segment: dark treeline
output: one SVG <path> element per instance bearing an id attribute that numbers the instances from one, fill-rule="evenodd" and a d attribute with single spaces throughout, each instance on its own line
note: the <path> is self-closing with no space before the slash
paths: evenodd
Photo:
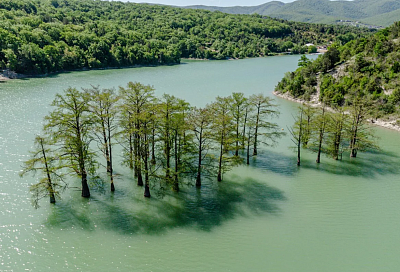
<path id="1" fill-rule="evenodd" d="M 317 25 L 291 22 L 254 15 L 231 15 L 218 12 L 183 9 L 164 6 L 116 2 L 84 0 L 8 0 L 0 2 L 0 68 L 27 74 L 39 74 L 76 69 L 89 68 L 119 67 L 137 65 L 154 65 L 179 63 L 181 58 L 222 59 L 266 56 L 281 52 L 303 53 L 308 52 L 305 43 L 326 44 L 333 40 L 345 43 L 358 37 L 369 35 L 369 30 L 344 26 Z"/>
<path id="2" fill-rule="evenodd" d="M 400 33 L 400 21 L 392 26 L 380 31 L 372 36 L 351 41 L 344 45 L 336 44 L 332 45 L 327 53 L 319 57 L 314 61 L 310 61 L 304 56 L 299 63 L 299 68 L 294 72 L 288 72 L 276 88 L 276 92 L 288 93 L 292 96 L 308 101 L 314 96 L 321 102 L 331 107 L 354 107 L 355 96 L 363 99 L 368 106 L 367 116 L 372 119 L 384 117 L 397 118 L 400 102 L 400 45 L 399 41 Z"/>
<path id="3" fill-rule="evenodd" d="M 98 179 L 98 173 L 102 165 L 109 181 L 111 191 L 116 190 L 114 164 L 115 150 L 119 150 L 118 157 L 122 155 L 124 165 L 132 169 L 138 186 L 144 186 L 144 197 L 151 197 L 150 188 L 164 189 L 169 188 L 178 193 L 182 182 L 190 182 L 200 188 L 204 179 L 214 179 L 222 182 L 224 174 L 236 165 L 249 161 L 250 156 L 257 155 L 260 145 L 274 145 L 276 139 L 283 135 L 277 124 L 270 121 L 271 117 L 280 114 L 270 98 L 260 94 L 246 97 L 241 93 L 234 93 L 228 97 L 217 97 L 215 101 L 203 108 L 192 107 L 185 100 L 166 94 L 159 98 L 155 96 L 153 87 L 131 82 L 125 87 L 120 87 L 118 92 L 113 89 L 104 89 L 94 87 L 80 91 L 71 87 L 62 94 L 58 94 L 52 104 L 55 109 L 46 116 L 42 135 L 35 138 L 35 147 L 30 159 L 25 162 L 21 175 L 31 172 L 40 172 L 41 178 L 39 182 L 31 187 L 33 205 L 37 207 L 39 199 L 50 196 L 50 202 L 54 203 L 64 189 L 68 187 L 67 176 L 74 175 L 81 179 L 82 197 L 90 197 L 89 180 Z"/>

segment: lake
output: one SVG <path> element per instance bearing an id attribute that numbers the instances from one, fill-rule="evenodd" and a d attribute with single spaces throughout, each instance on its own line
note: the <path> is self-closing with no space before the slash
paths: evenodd
<path id="1" fill-rule="evenodd" d="M 48 77 L 9 81 L 0 85 L 0 271 L 219 271 L 346 272 L 355 271 L 369 272 L 396 271 L 400 268 L 400 170 L 399 165 L 400 149 L 399 132 L 376 128 L 382 150 L 374 153 L 359 153 L 358 159 L 351 159 L 346 155 L 341 162 L 323 156 L 320 165 L 315 164 L 316 154 L 303 152 L 302 167 L 296 167 L 296 154 L 289 148 L 292 144 L 289 136 L 282 138 L 277 147 L 264 149 L 248 166 L 240 166 L 227 174 L 223 182 L 204 181 L 201 190 L 184 186 L 179 194 L 171 193 L 164 197 L 143 198 L 143 189 L 136 186 L 129 169 L 117 165 L 115 170 L 122 176 L 115 181 L 116 189 L 115 195 L 101 188 L 92 188 L 90 200 L 80 198 L 80 190 L 69 190 L 56 205 L 50 205 L 47 198 L 41 202 L 41 208 L 35 210 L 30 203 L 29 186 L 38 179 L 29 175 L 21 179 L 18 175 L 23 161 L 27 159 L 36 133 L 41 131 L 43 117 L 52 109 L 49 105 L 56 94 L 69 87 L 89 87 L 96 84 L 104 88 L 124 86 L 131 80 L 153 85 L 158 96 L 167 93 L 184 99 L 196 106 L 203 106 L 213 101 L 216 96 L 226 96 L 234 92 L 242 92 L 247 95 L 262 93 L 272 96 L 274 87 L 287 71 L 296 70 L 299 55 L 227 61 L 183 61 L 182 65 L 64 73 Z M 275 120 L 285 131 L 292 123 L 297 104 L 276 97 L 281 116 Z"/>

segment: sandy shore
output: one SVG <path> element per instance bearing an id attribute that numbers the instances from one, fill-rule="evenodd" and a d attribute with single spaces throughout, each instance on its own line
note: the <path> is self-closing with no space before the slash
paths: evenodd
<path id="1" fill-rule="evenodd" d="M 389 129 L 399 131 L 400 133 L 400 126 L 398 125 L 397 124 L 396 120 L 389 120 L 375 119 L 377 120 L 368 119 L 371 125 L 374 125 Z M 274 91 L 273 94 L 278 97 L 291 101 L 298 103 L 302 103 L 306 102 L 306 101 L 299 99 L 294 98 L 289 95 L 285 93 L 284 94 Z M 311 101 L 311 105 L 316 107 L 320 106 L 320 102 Z M 332 111 L 334 110 L 330 108 L 328 108 Z"/>
<path id="2" fill-rule="evenodd" d="M 11 79 L 7 77 L 6 77 L 1 74 L 0 75 L 0 81 L 6 81 Z"/>

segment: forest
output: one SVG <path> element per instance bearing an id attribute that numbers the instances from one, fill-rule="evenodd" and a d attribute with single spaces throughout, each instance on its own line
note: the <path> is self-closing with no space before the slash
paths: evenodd
<path id="1" fill-rule="evenodd" d="M 309 48 L 303 46 L 308 43 L 325 44 L 335 41 L 343 44 L 356 38 L 369 36 L 374 31 L 355 27 L 297 23 L 256 15 L 233 15 L 215 12 L 177 8 L 167 6 L 88 0 L 8 0 L 0 2 L 0 68 L 23 74 L 34 75 L 80 69 L 94 69 L 112 67 L 123 67 L 139 65 L 160 65 L 180 63 L 181 58 L 214 59 L 240 58 L 266 56 L 284 52 L 305 54 Z"/>
<path id="2" fill-rule="evenodd" d="M 398 22 L 390 27 L 382 30 L 370 37 L 357 39 L 349 42 L 344 45 L 334 44 L 330 47 L 327 53 L 318 57 L 315 61 L 309 61 L 304 55 L 299 62 L 299 68 L 294 72 L 288 72 L 276 87 L 275 91 L 305 101 L 316 101 L 332 108 L 344 110 L 354 105 L 355 101 L 362 100 L 363 105 L 367 105 L 367 110 L 363 115 L 373 120 L 380 118 L 397 119 L 400 103 L 400 45 L 399 41 L 400 31 L 400 23 Z"/>
<path id="3" fill-rule="evenodd" d="M 55 109 L 44 118 L 44 125 L 41 135 L 37 135 L 29 158 L 24 164 L 21 176 L 31 173 L 39 173 L 39 182 L 30 187 L 33 205 L 38 208 L 40 199 L 48 196 L 53 204 L 63 191 L 70 187 L 71 176 L 77 176 L 81 181 L 82 197 L 90 197 L 90 184 L 98 182 L 109 183 L 111 192 L 116 190 L 115 180 L 119 175 L 113 169 L 114 157 L 123 157 L 123 164 L 133 170 L 133 174 L 138 186 L 144 186 L 144 197 L 151 197 L 150 189 L 154 188 L 159 193 L 169 188 L 178 193 L 182 184 L 191 184 L 200 188 L 204 179 L 222 181 L 225 173 L 238 164 L 249 162 L 251 156 L 256 156 L 261 146 L 270 146 L 275 144 L 277 139 L 285 134 L 271 118 L 280 115 L 272 99 L 261 94 L 246 97 L 241 93 L 234 93 L 227 97 L 218 97 L 204 108 L 191 107 L 188 102 L 165 93 L 160 99 L 154 96 L 154 87 L 131 81 L 126 87 L 119 87 L 118 92 L 114 89 L 102 89 L 98 86 L 80 91 L 74 88 L 70 88 L 57 95 L 52 104 Z"/>

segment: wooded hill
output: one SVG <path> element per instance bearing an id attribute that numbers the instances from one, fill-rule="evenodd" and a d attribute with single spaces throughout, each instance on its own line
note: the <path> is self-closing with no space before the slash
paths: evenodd
<path id="1" fill-rule="evenodd" d="M 368 38 L 363 38 L 352 41 L 343 46 L 335 44 L 331 46 L 326 54 L 322 55 L 312 62 L 305 57 L 300 60 L 298 69 L 294 72 L 288 72 L 276 88 L 277 93 L 286 93 L 292 96 L 306 101 L 315 100 L 334 108 L 340 108 L 353 105 L 355 101 L 363 103 L 369 110 L 365 114 L 374 119 L 392 116 L 393 121 L 397 116 L 400 106 L 400 21 Z"/>
<path id="2" fill-rule="evenodd" d="M 343 20 L 360 21 L 368 24 L 382 26 L 388 26 L 392 24 L 400 18 L 400 2 L 391 0 L 365 0 L 343 1 L 317 0 L 298 0 L 291 3 L 285 3 L 277 1 L 273 1 L 262 5 L 249 7 L 221 7 L 199 6 L 190 6 L 187 8 L 192 8 L 205 9 L 215 11 L 217 10 L 223 12 L 235 14 L 251 14 L 256 13 L 282 19 L 302 22 L 317 23 L 335 23 L 339 20 Z"/>
<path id="3" fill-rule="evenodd" d="M 218 59 L 266 56 L 291 50 L 292 53 L 302 53 L 307 52 L 306 43 L 325 44 L 338 39 L 347 41 L 348 33 L 353 33 L 353 38 L 369 35 L 368 30 L 342 26 L 332 26 L 297 23 L 263 17 L 259 15 L 234 15 L 198 10 L 192 10 L 155 5 L 87 0 L 8 0 L 0 2 L 0 68 L 27 74 L 41 74 L 69 70 L 88 68 L 122 67 L 136 65 L 154 65 L 179 63 L 182 58 Z"/>

